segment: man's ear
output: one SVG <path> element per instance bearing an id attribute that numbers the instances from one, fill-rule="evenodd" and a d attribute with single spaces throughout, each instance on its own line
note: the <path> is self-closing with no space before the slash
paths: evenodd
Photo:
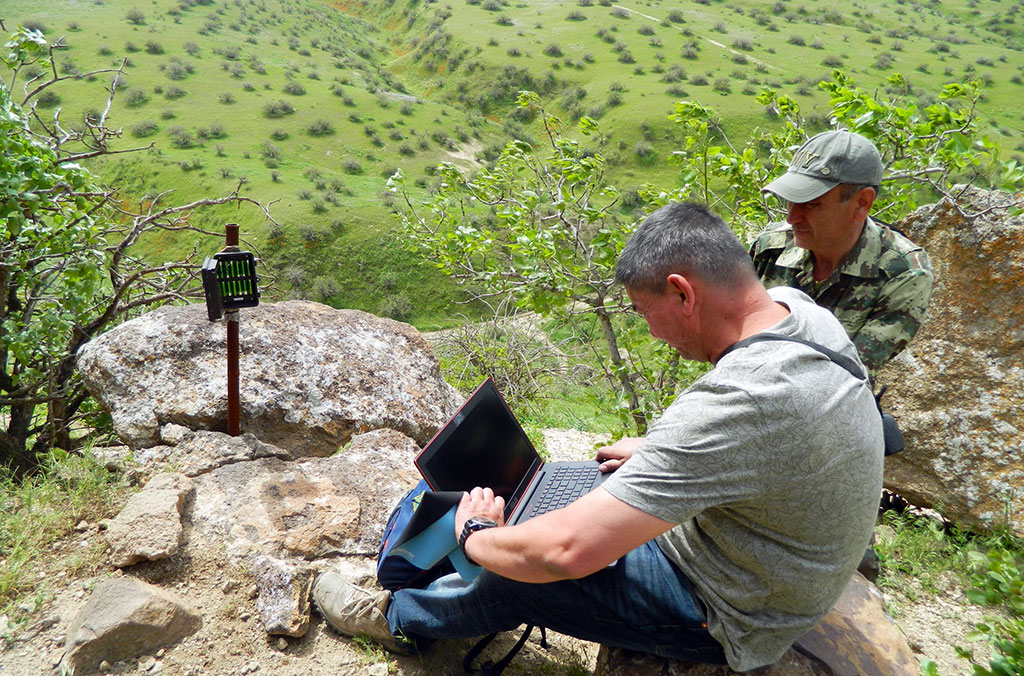
<path id="1" fill-rule="evenodd" d="M 680 295 L 683 310 L 686 314 L 693 310 L 696 300 L 695 289 L 689 278 L 682 275 L 673 273 L 667 277 L 666 293 L 674 293 Z"/>
<path id="2" fill-rule="evenodd" d="M 856 216 L 857 221 L 859 222 L 867 218 L 876 196 L 876 192 L 874 188 L 870 187 L 866 187 L 859 191 L 854 197 L 857 209 Z"/>

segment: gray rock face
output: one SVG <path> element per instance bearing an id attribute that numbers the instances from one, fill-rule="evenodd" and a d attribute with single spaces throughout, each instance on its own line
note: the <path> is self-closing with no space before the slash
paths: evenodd
<path id="1" fill-rule="evenodd" d="M 907 349 L 881 372 L 878 384 L 890 387 L 882 403 L 897 417 L 907 442 L 907 450 L 886 460 L 885 485 L 918 506 L 942 506 L 943 515 L 959 523 L 991 526 L 1006 519 L 1018 535 L 1024 535 L 1024 408 L 1024 217 L 1012 215 L 1005 206 L 1011 199 L 1008 194 L 968 188 L 959 200 L 965 211 L 981 214 L 967 219 L 946 201 L 919 209 L 902 224 L 903 229 L 929 252 L 937 278 L 927 320 Z"/>
<path id="2" fill-rule="evenodd" d="M 176 642 L 198 630 L 202 625 L 202 618 L 174 594 L 154 586 L 128 578 L 104 580 L 97 587 L 69 627 L 62 664 L 73 669 L 75 674 L 81 675 L 95 672 L 102 661 L 113 662 L 149 653 Z"/>
<path id="3" fill-rule="evenodd" d="M 109 522 L 104 536 L 111 550 L 110 555 L 112 563 L 117 566 L 129 566 L 143 560 L 156 560 L 169 557 L 178 551 L 182 536 L 182 526 L 181 519 L 185 503 L 193 490 L 193 482 L 183 474 L 177 473 L 156 474 L 141 491 L 133 496 L 119 514 Z"/>
<path id="4" fill-rule="evenodd" d="M 336 554 L 374 555 L 390 510 L 418 478 L 412 462 L 419 448 L 411 439 L 396 431 L 378 430 L 354 438 L 350 446 L 330 458 L 313 458 L 289 462 L 274 458 L 225 465 L 196 478 L 196 494 L 190 516 L 194 527 L 223 541 L 228 555 L 235 563 L 259 555 L 283 558 L 311 559 Z"/>
<path id="5" fill-rule="evenodd" d="M 337 310 L 312 302 L 294 301 L 263 305 L 240 313 L 240 390 L 242 430 L 298 456 L 327 456 L 356 434 L 376 429 L 396 429 L 423 445 L 451 415 L 461 397 L 441 378 L 436 358 L 425 339 L 411 326 L 357 311 Z M 224 323 L 210 323 L 202 304 L 183 307 L 164 307 L 119 326 L 81 348 L 77 364 L 88 388 L 111 413 L 117 433 L 135 450 L 159 445 L 161 427 L 172 423 L 196 430 L 220 430 L 226 425 L 226 355 Z"/>

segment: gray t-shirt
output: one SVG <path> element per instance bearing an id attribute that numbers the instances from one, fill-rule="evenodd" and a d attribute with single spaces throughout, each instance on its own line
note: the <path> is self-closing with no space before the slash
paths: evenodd
<path id="1" fill-rule="evenodd" d="M 653 516 L 680 524 L 656 539 L 662 551 L 687 575 L 708 608 L 708 630 L 723 645 L 730 666 L 739 672 L 775 663 L 795 640 L 817 623 L 838 599 L 869 543 L 881 491 L 883 446 L 880 418 L 869 386 L 810 347 L 786 341 L 765 341 L 727 353 L 711 371 L 678 396 L 652 428 L 632 457 L 602 485 L 619 499 Z M 796 289 L 776 287 L 769 294 L 792 311 L 788 317 L 764 332 L 815 341 L 860 362 L 855 348 L 834 316 Z"/>

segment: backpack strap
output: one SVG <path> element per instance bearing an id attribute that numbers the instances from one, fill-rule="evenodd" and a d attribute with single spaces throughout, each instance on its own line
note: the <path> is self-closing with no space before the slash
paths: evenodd
<path id="1" fill-rule="evenodd" d="M 820 352 L 832 361 L 846 370 L 857 379 L 866 380 L 866 375 L 854 360 L 815 342 L 797 338 L 767 333 L 759 333 L 739 341 L 728 348 L 720 355 L 719 360 L 727 354 L 734 350 L 744 348 L 753 343 L 773 340 L 799 343 Z"/>
<path id="2" fill-rule="evenodd" d="M 867 377 L 863 370 L 858 367 L 855 361 L 826 347 L 811 341 L 775 334 L 762 333 L 753 335 L 734 344 L 728 348 L 720 355 L 719 360 L 731 351 L 745 347 L 753 343 L 770 340 L 796 342 L 816 350 L 838 365 L 842 367 L 859 380 L 864 381 Z M 886 389 L 884 386 L 879 393 L 875 396 L 876 404 L 882 423 L 884 446 L 884 455 L 888 457 L 905 449 L 905 440 L 896 420 L 892 415 L 882 410 L 880 400 Z"/>
<path id="3" fill-rule="evenodd" d="M 469 674 L 480 672 L 482 676 L 500 676 L 504 670 L 526 643 L 535 625 L 529 624 L 525 629 L 521 637 L 505 656 L 496 662 L 488 661 L 482 664 L 480 668 L 473 667 L 473 661 L 478 657 L 485 647 L 491 643 L 497 636 L 498 632 L 493 633 L 481 639 L 468 651 L 463 663 L 464 671 Z M 546 632 L 544 627 L 540 627 L 541 631 L 541 646 L 547 649 Z"/>

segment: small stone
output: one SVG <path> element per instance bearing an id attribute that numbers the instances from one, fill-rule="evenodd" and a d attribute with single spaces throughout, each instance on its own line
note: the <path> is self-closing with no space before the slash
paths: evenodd
<path id="1" fill-rule="evenodd" d="M 27 614 L 33 612 L 35 609 L 35 605 L 31 603 L 20 603 L 17 607 L 19 611 Z"/>
<path id="2" fill-rule="evenodd" d="M 232 592 L 239 587 L 239 583 L 235 580 L 228 580 L 223 584 L 221 588 L 223 593 L 227 594 Z"/>
<path id="3" fill-rule="evenodd" d="M 253 659 L 246 664 L 245 669 L 245 673 L 255 673 L 260 670 L 260 666 L 258 662 Z"/>
<path id="4" fill-rule="evenodd" d="M 249 588 L 248 595 L 248 599 L 253 600 L 258 597 L 259 593 L 257 585 L 254 582 Z"/>
<path id="5" fill-rule="evenodd" d="M 244 622 L 248 621 L 251 616 L 249 611 L 248 611 L 242 610 L 239 615 L 239 619 Z"/>
<path id="6" fill-rule="evenodd" d="M 149 674 L 156 674 L 162 671 L 163 666 L 162 662 L 158 660 L 153 665 L 149 670 Z"/>
<path id="7" fill-rule="evenodd" d="M 388 663 L 380 662 L 369 666 L 366 671 L 366 676 L 388 676 Z"/>
<path id="8" fill-rule="evenodd" d="M 150 671 L 157 662 L 156 658 L 152 656 L 145 656 L 139 659 L 138 667 L 140 671 Z"/>
<path id="9" fill-rule="evenodd" d="M 279 637 L 276 642 L 276 646 L 278 650 L 283 651 L 287 649 L 289 644 L 287 640 L 283 637 Z"/>
<path id="10" fill-rule="evenodd" d="M 75 526 L 75 530 L 79 532 L 84 532 L 90 530 L 92 526 L 88 521 L 82 520 Z"/>
<path id="11" fill-rule="evenodd" d="M 110 671 L 112 667 L 110 662 L 106 660 L 102 660 L 99 665 L 99 670 L 103 672 Z"/>
<path id="12" fill-rule="evenodd" d="M 162 648 L 157 651 L 156 656 L 158 659 L 164 657 L 165 653 L 165 649 Z"/>

